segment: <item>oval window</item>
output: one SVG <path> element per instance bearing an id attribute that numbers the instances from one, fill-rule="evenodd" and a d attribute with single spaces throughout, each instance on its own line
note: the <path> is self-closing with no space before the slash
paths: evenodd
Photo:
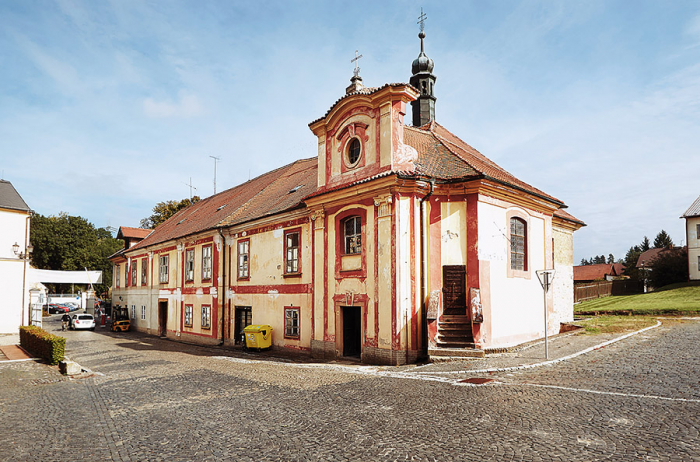
<path id="1" fill-rule="evenodd" d="M 355 165 L 359 161 L 361 149 L 360 141 L 356 137 L 350 141 L 348 152 L 348 161 L 351 166 Z"/>

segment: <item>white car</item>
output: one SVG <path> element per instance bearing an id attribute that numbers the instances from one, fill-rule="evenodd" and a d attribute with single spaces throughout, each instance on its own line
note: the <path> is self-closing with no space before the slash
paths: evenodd
<path id="1" fill-rule="evenodd" d="M 71 323 L 71 329 L 86 329 L 95 330 L 95 321 L 93 315 L 89 314 L 76 314 L 72 316 Z"/>

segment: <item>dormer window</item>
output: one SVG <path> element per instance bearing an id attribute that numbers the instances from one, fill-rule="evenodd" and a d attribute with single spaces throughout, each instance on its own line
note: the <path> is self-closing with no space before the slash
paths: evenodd
<path id="1" fill-rule="evenodd" d="M 359 138 L 352 138 L 348 144 L 347 158 L 348 166 L 353 168 L 359 162 L 361 154 L 361 144 Z"/>

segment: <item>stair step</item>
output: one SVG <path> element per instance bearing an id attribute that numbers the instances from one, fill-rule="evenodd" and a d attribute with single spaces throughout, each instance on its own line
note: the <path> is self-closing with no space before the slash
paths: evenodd
<path id="1" fill-rule="evenodd" d="M 440 321 L 441 323 L 446 322 L 453 322 L 470 323 L 470 319 L 469 316 L 463 315 L 444 315 L 440 317 Z"/>
<path id="2" fill-rule="evenodd" d="M 431 359 L 433 358 L 438 359 L 442 357 L 470 357 L 483 358 L 485 355 L 484 350 L 467 347 L 468 348 L 459 348 L 440 347 L 436 348 L 428 348 L 428 354 Z"/>

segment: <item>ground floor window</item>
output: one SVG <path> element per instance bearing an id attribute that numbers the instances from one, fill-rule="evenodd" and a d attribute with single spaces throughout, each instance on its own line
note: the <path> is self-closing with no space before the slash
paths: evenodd
<path id="1" fill-rule="evenodd" d="M 146 306 L 141 306 L 141 319 L 144 320 L 146 319 Z"/>
<path id="2" fill-rule="evenodd" d="M 131 308 L 131 319 L 136 319 L 136 312 L 135 310 L 136 306 L 134 305 L 132 305 Z"/>
<path id="3" fill-rule="evenodd" d="M 299 338 L 299 326 L 300 308 L 296 307 L 285 307 L 285 338 Z"/>
<path id="4" fill-rule="evenodd" d="M 193 323 L 193 306 L 191 305 L 185 305 L 184 320 L 184 325 L 187 327 L 192 327 Z"/>
<path id="5" fill-rule="evenodd" d="M 207 305 L 202 305 L 201 310 L 202 318 L 201 327 L 204 329 L 210 329 L 211 327 L 211 306 Z"/>

